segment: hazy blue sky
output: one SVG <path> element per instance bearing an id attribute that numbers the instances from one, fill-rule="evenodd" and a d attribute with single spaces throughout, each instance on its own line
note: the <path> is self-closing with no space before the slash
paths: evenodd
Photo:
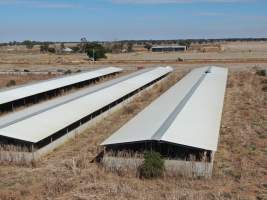
<path id="1" fill-rule="evenodd" d="M 267 37 L 267 0 L 0 0 L 0 41 L 2 42 L 15 40 L 19 41 L 28 39 L 45 41 L 50 40 L 55 41 L 78 41 L 81 37 L 85 37 L 89 40 L 111 40 L 134 39 L 169 39 L 192 38 L 211 38 L 234 37 Z"/>

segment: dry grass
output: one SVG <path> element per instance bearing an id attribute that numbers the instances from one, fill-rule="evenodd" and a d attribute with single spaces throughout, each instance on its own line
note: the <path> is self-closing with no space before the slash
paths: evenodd
<path id="1" fill-rule="evenodd" d="M 94 63 L 89 61 L 86 54 L 73 54 L 61 55 L 45 53 L 45 54 L 35 50 L 31 51 L 24 49 L 20 49 L 19 46 L 17 51 L 7 51 L 8 47 L 4 47 L 0 48 L 0 70 L 17 69 L 44 70 L 50 69 L 52 72 L 57 68 L 71 69 L 83 66 L 84 68 L 109 65 L 133 66 L 140 65 L 145 66 L 158 64 L 159 65 L 165 63 L 179 66 L 192 64 L 196 64 L 200 65 L 205 64 L 218 64 L 223 65 L 231 63 L 246 65 L 251 63 L 266 65 L 267 49 L 267 42 L 228 42 L 220 44 L 225 50 L 221 52 L 198 52 L 193 51 L 164 53 L 139 52 L 114 54 L 107 54 L 107 59 Z M 184 62 L 177 62 L 178 57 L 184 59 Z M 210 46 L 215 46 L 218 44 L 213 44 Z"/>
<path id="2" fill-rule="evenodd" d="M 12 80 L 14 80 L 17 86 L 18 85 L 25 84 L 31 82 L 39 81 L 41 80 L 45 80 L 56 77 L 56 75 L 24 75 L 0 75 L 0 88 L 4 88 L 8 86 L 6 85 Z"/>
<path id="3" fill-rule="evenodd" d="M 256 199 L 266 199 L 267 188 L 266 181 L 267 170 L 266 151 L 266 120 L 267 115 L 266 94 L 262 89 L 266 81 L 266 77 L 257 76 L 253 71 L 230 72 L 223 116 L 219 148 L 215 158 L 214 174 L 211 180 L 176 178 L 167 178 L 152 180 L 142 180 L 126 174 L 118 175 L 107 171 L 99 165 L 89 162 L 99 153 L 98 145 L 105 139 L 141 110 L 186 72 L 178 72 L 166 81 L 156 85 L 146 95 L 140 96 L 132 103 L 112 114 L 96 125 L 58 149 L 38 163 L 34 167 L 0 164 L 0 200 L 13 199 L 75 199 L 79 200 L 86 199 L 183 199 L 215 199 Z"/>

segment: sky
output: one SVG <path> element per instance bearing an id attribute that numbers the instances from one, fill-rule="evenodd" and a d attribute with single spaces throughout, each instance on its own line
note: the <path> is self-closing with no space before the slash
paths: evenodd
<path id="1" fill-rule="evenodd" d="M 105 41 L 151 39 L 180 39 L 199 38 L 203 39 L 212 38 L 263 37 L 267 37 L 267 0 L 0 0 L 0 42 L 31 40 L 44 41 L 79 41 L 81 37 L 86 37 L 88 41 Z"/>

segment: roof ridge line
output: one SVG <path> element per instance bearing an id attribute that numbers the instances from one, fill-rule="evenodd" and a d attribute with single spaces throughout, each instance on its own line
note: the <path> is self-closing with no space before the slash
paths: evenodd
<path id="1" fill-rule="evenodd" d="M 180 102 L 171 113 L 168 117 L 158 129 L 155 133 L 151 138 L 151 140 L 157 140 L 157 141 L 161 140 L 162 136 L 171 125 L 177 116 L 182 110 L 190 98 L 198 88 L 207 75 L 210 71 L 212 67 L 211 66 L 206 70 L 205 70 L 201 77 L 198 80 L 192 87 L 188 93 L 186 94 Z"/>

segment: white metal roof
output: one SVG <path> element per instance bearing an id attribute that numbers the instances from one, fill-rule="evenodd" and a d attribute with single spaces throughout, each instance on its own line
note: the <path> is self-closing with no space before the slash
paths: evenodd
<path id="1" fill-rule="evenodd" d="M 48 137 L 53 134 L 76 121 L 77 121 L 99 109 L 100 109 L 107 105 L 137 89 L 166 74 L 172 71 L 172 68 L 168 67 L 159 67 L 152 70 L 143 73 L 125 80 L 118 83 L 81 97 L 72 101 L 63 104 L 47 110 L 36 115 L 34 115 L 10 125 L 0 129 L 0 135 L 12 138 L 35 143 L 43 139 Z"/>
<path id="2" fill-rule="evenodd" d="M 109 67 L 105 68 L 93 71 L 80 73 L 78 74 L 67 76 L 50 80 L 44 81 L 42 81 L 38 83 L 28 85 L 7 90 L 0 92 L 0 104 L 11 102 L 15 100 L 20 99 L 34 95 L 45 92 L 49 91 L 66 86 L 81 82 L 99 77 L 117 72 L 123 71 L 122 70 L 122 69 L 114 67 Z"/>
<path id="3" fill-rule="evenodd" d="M 68 48 L 64 48 L 63 51 L 68 52 L 73 52 L 73 50 L 71 48 L 67 47 Z"/>
<path id="4" fill-rule="evenodd" d="M 146 69 L 139 70 L 130 74 L 106 81 L 102 83 L 94 85 L 90 87 L 86 87 L 82 88 L 78 91 L 72 92 L 67 95 L 60 96 L 56 98 L 53 98 L 49 100 L 27 107 L 24 109 L 14 112 L 9 113 L 0 117 L 0 129 L 8 126 L 22 120 L 23 119 L 29 118 L 29 117 L 50 109 L 62 104 L 69 102 L 84 96 L 100 90 L 128 79 L 148 71 L 153 70 L 150 68 L 144 68 Z"/>
<path id="5" fill-rule="evenodd" d="M 101 144 L 102 145 L 108 145 L 124 143 L 128 143 L 153 140 L 173 143 L 209 150 L 216 151 L 218 142 L 220 125 L 224 99 L 225 88 L 226 86 L 228 70 L 224 68 L 214 67 L 206 67 L 202 68 L 198 68 L 193 70 L 181 80 L 126 124 Z M 206 73 L 208 69 L 209 73 Z"/>

